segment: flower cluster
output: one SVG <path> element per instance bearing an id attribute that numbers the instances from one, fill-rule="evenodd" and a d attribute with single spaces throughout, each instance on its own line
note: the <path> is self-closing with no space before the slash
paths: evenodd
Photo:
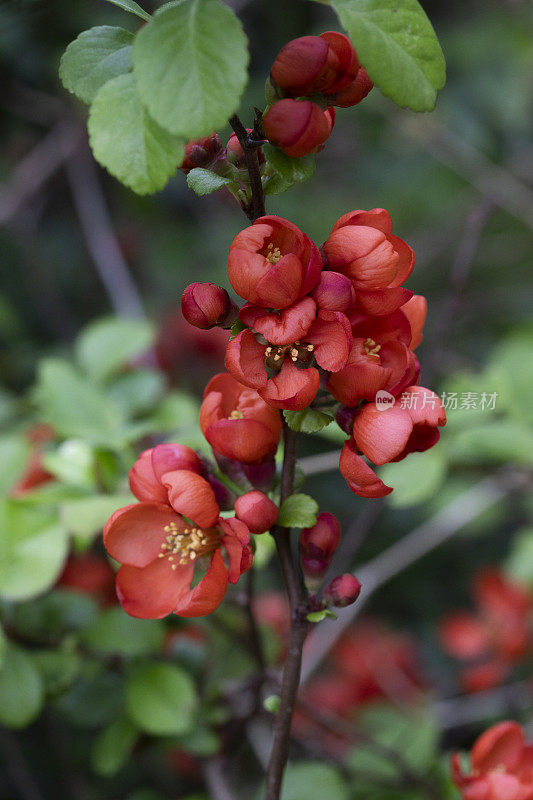
<path id="1" fill-rule="evenodd" d="M 117 595 L 124 608 L 130 615 L 143 618 L 160 618 L 172 613 L 187 617 L 204 616 L 217 608 L 226 593 L 228 582 L 235 583 L 252 564 L 249 529 L 243 521 L 235 517 L 222 519 L 214 488 L 205 476 L 205 469 L 196 453 L 189 448 L 178 444 L 167 444 L 144 451 L 130 471 L 130 489 L 140 502 L 120 509 L 111 516 L 104 529 L 104 543 L 108 553 L 122 565 L 116 576 Z M 199 582 L 191 589 L 194 572 L 197 565 L 205 572 Z"/>
<path id="2" fill-rule="evenodd" d="M 373 85 L 361 64 L 349 39 L 341 33 L 328 31 L 318 36 L 304 36 L 288 42 L 277 56 L 271 70 L 267 96 L 272 103 L 264 115 L 263 126 L 266 137 L 289 156 L 298 157 L 320 151 L 332 131 L 335 119 L 334 107 L 350 107 L 356 105 L 369 93 Z"/>
<path id="3" fill-rule="evenodd" d="M 493 726 L 483 733 L 475 742 L 471 751 L 471 773 L 465 773 L 462 768 L 459 753 L 452 755 L 452 776 L 464 800 L 533 800 L 533 744 L 525 741 L 523 730 L 515 721 L 504 721 Z"/>
<path id="4" fill-rule="evenodd" d="M 379 465 L 405 458 L 410 452 L 427 450 L 439 440 L 438 428 L 447 422 L 442 402 L 433 392 L 418 385 L 420 367 L 414 351 L 421 341 L 427 301 L 403 286 L 414 266 L 414 251 L 392 232 L 391 216 L 383 209 L 349 212 L 338 220 L 321 249 L 293 223 L 276 216 L 263 216 L 235 236 L 228 255 L 229 280 L 236 293 L 247 302 L 236 310 L 224 290 L 211 284 L 193 284 L 195 297 L 203 297 L 202 308 L 212 308 L 209 324 L 216 324 L 230 309 L 238 314 L 240 331 L 227 343 L 226 366 L 235 382 L 218 375 L 208 387 L 202 411 L 202 429 L 215 450 L 228 458 L 248 463 L 265 457 L 279 430 L 279 418 L 267 420 L 264 404 L 272 408 L 298 412 L 312 405 L 336 404 L 337 423 L 351 436 L 342 449 L 340 468 L 352 492 L 364 497 L 381 497 L 391 492 L 360 455 Z M 258 420 L 259 407 L 263 416 L 252 446 L 249 435 L 237 436 L 236 418 Z M 205 324 L 189 301 L 193 291 L 190 286 L 184 293 L 183 311 L 191 324 Z M 382 395 L 391 404 L 383 409 Z M 243 434 L 247 423 L 240 422 Z"/>
<path id="5" fill-rule="evenodd" d="M 463 689 L 468 692 L 485 690 L 498 685 L 505 681 L 513 667 L 530 655 L 533 637 L 532 622 L 533 598 L 526 588 L 509 579 L 498 568 L 486 568 L 477 574 L 473 580 L 472 593 L 476 607 L 476 612 L 455 611 L 448 614 L 442 619 L 439 632 L 443 648 L 453 657 L 461 660 L 464 664 L 460 674 L 460 681 Z"/>

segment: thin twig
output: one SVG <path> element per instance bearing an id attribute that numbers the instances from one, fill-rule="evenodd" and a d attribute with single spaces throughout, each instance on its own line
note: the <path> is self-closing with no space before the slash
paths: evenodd
<path id="1" fill-rule="evenodd" d="M 210 797 L 214 800 L 236 800 L 236 796 L 233 793 L 227 782 L 225 764 L 222 758 L 212 758 L 206 760 L 203 765 L 203 772 L 204 778 Z"/>
<path id="2" fill-rule="evenodd" d="M 114 311 L 119 315 L 143 319 L 145 315 L 141 298 L 120 248 L 114 232 L 105 197 L 99 182 L 96 166 L 85 142 L 73 156 L 67 159 L 67 174 L 80 224 L 84 234 L 87 246 Z"/>
<path id="3" fill-rule="evenodd" d="M 504 475 L 500 473 L 484 479 L 458 497 L 455 502 L 443 509 L 430 519 L 356 571 L 363 588 L 361 596 L 357 603 L 344 609 L 339 609 L 337 621 L 325 620 L 315 629 L 302 668 L 302 682 L 306 681 L 327 655 L 342 634 L 360 612 L 375 591 L 388 581 L 454 535 L 472 520 L 484 511 L 499 502 L 511 492 L 524 485 L 524 476 L 519 474 Z"/>
<path id="4" fill-rule="evenodd" d="M 237 115 L 234 115 L 229 121 L 243 150 L 247 169 L 249 174 L 252 197 L 251 207 L 244 210 L 251 222 L 265 215 L 265 199 L 261 179 L 259 160 L 258 143 L 248 132 Z"/>
<path id="5" fill-rule="evenodd" d="M 401 131 L 424 147 L 432 156 L 467 181 L 497 206 L 506 211 L 531 229 L 533 229 L 533 192 L 504 167 L 493 162 L 479 150 L 441 123 L 433 119 L 416 120 L 406 115 L 395 114 L 395 120 Z"/>
<path id="6" fill-rule="evenodd" d="M 279 800 L 283 776 L 288 758 L 291 722 L 300 680 L 303 646 L 306 638 L 308 627 L 304 598 L 292 553 L 290 541 L 290 530 L 275 525 L 272 531 L 281 565 L 291 606 L 291 628 L 286 659 L 283 671 L 280 698 L 280 707 L 275 719 L 272 746 L 266 777 L 266 800 Z M 284 423 L 284 456 L 281 483 L 280 499 L 281 503 L 293 493 L 296 455 L 297 434 Z"/>
<path id="7" fill-rule="evenodd" d="M 0 225 L 8 223 L 24 204 L 40 190 L 77 148 L 81 140 L 81 130 L 70 122 L 59 121 L 16 166 L 10 174 L 7 182 L 0 186 Z"/>

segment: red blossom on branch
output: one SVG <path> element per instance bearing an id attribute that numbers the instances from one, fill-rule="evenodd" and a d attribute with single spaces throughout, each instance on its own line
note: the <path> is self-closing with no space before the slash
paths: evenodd
<path id="1" fill-rule="evenodd" d="M 108 521 L 104 530 L 104 543 L 109 554 L 122 564 L 117 575 L 117 595 L 125 610 L 133 616 L 145 618 L 160 618 L 172 613 L 185 617 L 204 616 L 216 609 L 224 597 L 228 583 L 236 583 L 241 575 L 252 563 L 248 529 L 243 522 L 234 518 L 222 519 L 213 489 L 198 472 L 181 466 L 188 461 L 194 468 L 196 455 L 184 446 L 162 445 L 142 455 L 132 470 L 129 481 L 133 492 L 141 502 L 119 509 Z M 196 563 L 207 570 L 197 585 L 191 588 Z M 178 448 L 173 462 L 172 447 Z"/>

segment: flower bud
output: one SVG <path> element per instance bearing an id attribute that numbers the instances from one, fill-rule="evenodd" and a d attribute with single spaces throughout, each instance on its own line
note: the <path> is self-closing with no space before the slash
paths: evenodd
<path id="1" fill-rule="evenodd" d="M 319 282 L 313 291 L 311 295 L 315 302 L 318 309 L 323 310 L 346 312 L 352 308 L 355 302 L 355 291 L 349 278 L 337 272 L 326 270 L 321 273 Z"/>
<path id="2" fill-rule="evenodd" d="M 269 489 L 274 480 L 276 472 L 275 456 L 267 456 L 261 461 L 248 464 L 242 464 L 243 471 L 247 479 L 251 485 L 258 489 Z"/>
<path id="3" fill-rule="evenodd" d="M 288 155 L 292 157 L 301 157 L 310 153 L 315 153 L 320 150 L 332 131 L 335 117 L 333 108 L 324 111 L 316 104 L 307 100 L 302 101 L 286 98 L 275 103 L 269 108 L 263 120 L 263 126 L 266 136 L 272 144 L 279 147 Z"/>
<path id="4" fill-rule="evenodd" d="M 333 556 L 340 542 L 341 535 L 339 522 L 335 516 L 327 511 L 318 515 L 315 525 L 301 531 L 299 543 L 301 567 L 305 577 L 312 579 L 310 589 L 316 589 L 320 583 L 320 579 L 324 576 L 331 562 Z"/>
<path id="5" fill-rule="evenodd" d="M 279 509 L 263 492 L 257 490 L 253 490 L 241 496 L 235 501 L 235 512 L 237 517 L 244 522 L 252 533 L 262 533 L 270 529 L 278 519 Z"/>
<path id="6" fill-rule="evenodd" d="M 186 287 L 182 295 L 181 306 L 183 315 L 190 324 L 198 328 L 206 330 L 216 326 L 227 327 L 231 326 L 235 312 L 235 307 L 226 290 L 212 283 L 203 283 L 195 282 Z"/>
<path id="7" fill-rule="evenodd" d="M 223 146 L 220 138 L 217 133 L 212 133 L 210 136 L 195 140 L 190 141 L 185 147 L 185 157 L 180 168 L 185 174 L 198 167 L 209 169 L 223 154 Z"/>
<path id="8" fill-rule="evenodd" d="M 325 596 L 327 604 L 337 607 L 344 607 L 353 603 L 359 596 L 361 589 L 361 585 L 357 578 L 349 573 L 335 577 L 327 587 L 325 591 Z"/>
<path id="9" fill-rule="evenodd" d="M 227 159 L 237 167 L 241 168 L 245 167 L 245 158 L 243 149 L 235 133 L 233 133 L 229 138 L 226 149 Z M 261 147 L 258 147 L 258 158 L 260 166 L 266 161 L 263 153 Z M 252 129 L 247 129 L 247 133 L 252 133 Z"/>

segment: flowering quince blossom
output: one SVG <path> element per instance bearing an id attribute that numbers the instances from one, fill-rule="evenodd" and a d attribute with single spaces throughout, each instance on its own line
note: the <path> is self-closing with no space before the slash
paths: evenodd
<path id="1" fill-rule="evenodd" d="M 228 373 L 220 373 L 212 378 L 205 389 L 203 402 L 200 411 L 200 426 L 203 434 L 213 449 L 226 458 L 243 463 L 257 462 L 275 453 L 282 427 L 280 413 L 264 402 L 255 390 L 241 383 Z"/>
<path id="2" fill-rule="evenodd" d="M 250 226 L 241 231 L 233 240 L 228 257 L 229 280 L 236 293 L 245 300 L 266 308 L 284 308 L 312 290 L 318 282 L 322 269 L 322 261 L 316 245 L 296 226 L 287 220 L 276 216 L 262 216 Z"/>
<path id="3" fill-rule="evenodd" d="M 249 529 L 237 518 L 222 519 L 213 489 L 201 473 L 201 461 L 191 449 L 178 445 L 160 445 L 142 454 L 130 472 L 130 487 L 140 502 L 118 510 L 109 519 L 104 529 L 104 543 L 108 553 L 122 565 L 116 576 L 117 595 L 126 612 L 133 616 L 144 618 L 161 618 L 173 612 L 179 616 L 194 617 L 209 614 L 220 605 L 229 583 L 235 583 L 252 564 Z M 207 565 L 207 570 L 195 588 L 191 587 L 196 562 Z"/>
<path id="4" fill-rule="evenodd" d="M 418 386 L 409 386 L 403 392 L 401 397 L 411 399 L 404 408 L 398 403 L 384 410 L 379 409 L 375 402 L 367 403 L 355 417 L 353 424 L 353 437 L 344 444 L 339 465 L 341 471 L 352 491 L 362 497 L 381 497 L 393 490 L 384 484 L 358 454 L 358 449 L 370 460 L 378 465 L 403 460 L 410 452 L 422 452 L 435 445 L 440 435 L 437 428 L 446 424 L 446 415 L 440 398 L 429 390 Z"/>
<path id="5" fill-rule="evenodd" d="M 443 618 L 439 627 L 439 633 L 442 646 L 450 655 L 463 661 L 465 665 L 460 674 L 460 681 L 464 691 L 477 691 L 489 689 L 502 683 L 507 677 L 512 667 L 529 655 L 533 638 L 532 624 L 533 598 L 526 588 L 508 578 L 496 567 L 484 569 L 474 577 L 472 590 L 477 612 L 452 611 Z"/>
<path id="6" fill-rule="evenodd" d="M 533 744 L 525 743 L 523 729 L 514 721 L 504 721 L 491 727 L 476 740 L 471 751 L 471 773 L 465 773 L 462 768 L 459 753 L 452 755 L 452 777 L 464 800 L 533 800 Z"/>
<path id="7" fill-rule="evenodd" d="M 346 275 L 352 280 L 356 295 L 356 301 L 359 312 L 371 314 L 383 314 L 388 313 L 404 305 L 413 294 L 402 286 L 412 272 L 414 265 L 414 254 L 411 248 L 400 238 L 392 234 L 392 221 L 387 211 L 378 208 L 368 211 L 356 210 L 343 215 L 335 224 L 322 249 L 325 263 L 327 267 Z"/>
<path id="8" fill-rule="evenodd" d="M 323 94 L 330 105 L 348 107 L 356 105 L 369 93 L 373 86 L 365 70 L 360 65 L 356 52 L 347 36 L 333 31 L 328 31 L 318 36 L 304 36 L 290 41 L 282 48 L 273 65 L 271 75 L 272 82 L 287 95 L 294 97 Z"/>

